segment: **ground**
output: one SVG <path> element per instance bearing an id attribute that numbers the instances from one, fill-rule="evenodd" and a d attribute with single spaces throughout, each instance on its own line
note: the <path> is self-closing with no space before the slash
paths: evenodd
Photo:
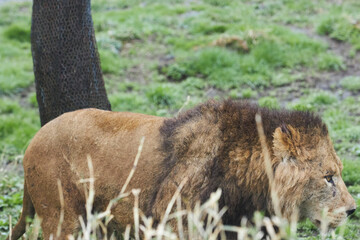
<path id="1" fill-rule="evenodd" d="M 336 149 L 344 163 L 343 178 L 360 206 L 360 29 L 360 2 L 356 0 L 321 0 L 317 1 L 297 0 L 147 0 L 92 0 L 92 7 L 94 24 L 107 91 L 113 110 L 139 112 L 163 116 L 173 116 L 185 105 L 185 109 L 211 98 L 247 99 L 268 107 L 313 111 L 321 115 L 327 124 Z M 36 101 L 30 44 L 31 2 L 14 2 L 0 1 L 0 118 L 0 239 L 4 239 L 9 227 L 9 215 L 15 223 L 21 209 L 23 180 L 21 162 L 22 156 L 30 139 L 40 127 Z M 360 232 L 360 214 L 358 210 L 346 225 L 336 232 L 344 232 L 345 239 L 356 239 Z M 318 239 L 314 226 L 308 222 L 299 225 L 299 237 Z"/>

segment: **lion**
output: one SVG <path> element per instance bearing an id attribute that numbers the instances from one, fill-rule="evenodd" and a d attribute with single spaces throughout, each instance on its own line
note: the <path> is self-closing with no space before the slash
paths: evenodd
<path id="1" fill-rule="evenodd" d="M 243 217 L 251 218 L 255 211 L 263 211 L 269 215 L 275 214 L 260 141 L 256 127 L 255 116 L 258 112 L 262 117 L 264 133 L 270 154 L 274 188 L 278 197 L 278 205 L 283 217 L 290 219 L 296 211 L 299 221 L 308 218 L 316 225 L 320 227 L 323 209 L 327 209 L 329 228 L 335 228 L 343 223 L 356 209 L 355 201 L 349 193 L 341 176 L 343 166 L 334 149 L 326 126 L 318 116 L 308 112 L 280 110 L 270 110 L 248 102 L 227 100 L 218 102 L 211 100 L 172 118 L 166 118 L 126 112 L 115 112 L 93 109 L 87 109 L 66 113 L 43 126 L 32 140 L 25 153 L 23 162 L 25 179 L 24 186 L 23 209 L 19 220 L 12 232 L 12 239 L 18 239 L 25 231 L 26 217 L 32 218 L 35 213 L 42 219 L 41 225 L 45 239 L 56 233 L 61 211 L 61 205 L 57 183 L 59 179 L 63 188 L 64 214 L 60 238 L 64 239 L 68 234 L 72 234 L 79 229 L 79 216 L 86 217 L 85 203 L 86 195 L 83 184 L 79 181 L 90 177 L 86 156 L 91 156 L 95 181 L 94 185 L 95 193 L 93 211 L 98 212 L 105 210 L 110 200 L 118 195 L 131 170 L 141 137 L 145 136 L 145 143 L 134 175 L 128 189 L 141 188 L 139 205 L 146 215 L 153 217 L 155 223 L 160 221 L 168 203 L 181 182 L 186 176 L 188 180 L 181 193 L 184 203 L 191 207 L 198 201 L 203 202 L 215 191 L 219 188 L 223 191 L 219 204 L 228 208 L 223 220 L 224 224 L 239 225 Z M 129 197 L 117 203 L 112 210 L 113 219 L 109 226 L 111 231 L 122 232 L 125 225 L 133 222 L 133 197 Z"/>

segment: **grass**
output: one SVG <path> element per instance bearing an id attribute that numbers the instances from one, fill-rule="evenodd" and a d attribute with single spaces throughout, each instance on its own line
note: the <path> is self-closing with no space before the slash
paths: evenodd
<path id="1" fill-rule="evenodd" d="M 3 63 L 0 67 L 0 94 L 15 92 L 32 84 L 34 80 L 32 68 L 32 64 L 30 48 L 30 20 L 28 15 L 28 11 L 19 16 L 19 13 L 14 13 L 19 10 L 17 8 L 29 7 L 29 3 L 25 4 L 21 3 L 17 7 L 11 6 L 1 8 L 1 13 L 4 17 L 0 22 L 0 39 L 1 43 L 0 50 L 0 61 Z M 18 19 L 14 18 L 18 15 Z"/>
<path id="2" fill-rule="evenodd" d="M 318 56 L 317 63 L 319 70 L 331 70 L 335 71 L 344 70 L 346 69 L 346 66 L 345 66 L 342 58 L 333 54 L 325 53 Z"/>
<path id="3" fill-rule="evenodd" d="M 2 213 L 0 216 L 0 239 L 4 239 L 8 235 L 9 225 L 9 216 L 12 216 L 12 224 L 16 224 L 16 219 L 22 207 L 22 203 L 23 179 L 21 171 L 18 169 L 21 169 L 21 165 L 16 163 L 9 165 L 7 163 L 7 159 L 3 157 L 0 160 L 0 173 L 2 177 L 0 179 L 0 193 L 1 191 L 0 200 L 0 209 Z M 15 161 L 22 159 L 18 156 Z"/>
<path id="4" fill-rule="evenodd" d="M 189 108 L 210 98 L 220 98 L 246 99 L 271 108 L 285 108 L 303 111 L 312 111 L 321 115 L 328 126 L 336 150 L 344 162 L 344 180 L 359 203 L 360 131 L 359 107 L 360 93 L 359 68 L 352 66 L 351 61 L 358 61 L 360 46 L 360 3 L 356 0 L 343 1 L 339 6 L 336 1 L 278 0 L 261 1 L 249 0 L 200 0 L 196 1 L 176 0 L 131 1 L 121 0 L 92 0 L 92 10 L 95 30 L 106 87 L 113 110 L 138 112 L 163 116 L 174 116 L 190 95 L 189 104 L 184 108 Z M 20 207 L 22 184 L 21 170 L 9 167 L 18 162 L 31 138 L 40 127 L 34 90 L 30 38 L 31 2 L 0 4 L 0 124 L 0 154 L 2 161 L 0 177 L 0 210 L 4 212 L 0 218 L 0 239 L 4 237 L 8 229 L 9 214 L 15 224 Z M 356 239 L 359 233 L 359 215 L 358 211 L 344 228 L 345 239 Z M 299 236 L 314 236 L 314 226 L 307 222 L 299 225 Z M 341 48 L 338 52 L 328 44 L 333 39 Z"/>
<path id="5" fill-rule="evenodd" d="M 11 160 L 15 156 L 21 154 L 25 149 L 30 140 L 39 128 L 40 127 L 39 120 L 38 112 L 36 110 L 29 108 L 30 109 L 25 109 L 16 102 L 8 98 L 2 98 L 0 101 L 0 135 L 1 139 L 0 145 L 1 153 Z"/>
<path id="6" fill-rule="evenodd" d="M 271 109 L 279 109 L 280 107 L 279 103 L 277 99 L 273 97 L 263 97 L 259 99 L 258 102 L 261 107 L 265 107 Z"/>
<path id="7" fill-rule="evenodd" d="M 334 10 L 334 15 L 327 16 L 322 19 L 317 27 L 317 31 L 319 34 L 326 35 L 330 36 L 330 37 L 339 41 L 348 42 L 352 44 L 354 49 L 352 50 L 360 50 L 360 45 L 359 43 L 360 39 L 360 30 L 357 22 L 360 18 L 359 13 L 350 13 L 346 15 L 342 14 L 336 14 L 336 11 L 340 10 Z"/>
<path id="8" fill-rule="evenodd" d="M 359 91 L 360 89 L 360 77 L 356 76 L 350 76 L 343 78 L 341 81 L 341 86 L 350 91 Z"/>
<path id="9" fill-rule="evenodd" d="M 8 27 L 7 27 L 3 33 L 6 39 L 21 42 L 30 42 L 30 28 L 29 24 L 25 25 L 21 25 L 13 24 Z"/>
<path id="10" fill-rule="evenodd" d="M 8 39 L 2 37 L 1 30 L 0 33 L 0 40 L 2 43 L 0 47 L 0 61 L 5 64 L 1 64 L 0 69 L 0 94 L 9 93 L 13 93 L 17 91 L 22 88 L 26 88 L 32 84 L 34 80 L 32 68 L 32 63 L 30 49 L 30 43 L 26 42 L 21 42 Z"/>
<path id="11" fill-rule="evenodd" d="M 251 89 L 252 88 L 247 88 L 242 90 L 241 91 L 241 98 L 248 99 L 253 98 L 257 96 L 257 92 Z"/>

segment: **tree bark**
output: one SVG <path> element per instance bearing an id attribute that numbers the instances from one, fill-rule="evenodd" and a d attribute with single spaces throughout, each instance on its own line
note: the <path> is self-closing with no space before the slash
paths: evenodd
<path id="1" fill-rule="evenodd" d="M 37 99 L 39 106 L 40 118 L 42 126 L 51 120 L 66 112 L 90 107 L 108 110 L 112 109 L 107 97 L 101 70 L 99 56 L 97 49 L 91 13 L 91 7 L 90 0 L 61 0 L 57 1 L 39 0 L 34 0 L 33 5 L 31 35 L 32 52 L 34 69 Z"/>

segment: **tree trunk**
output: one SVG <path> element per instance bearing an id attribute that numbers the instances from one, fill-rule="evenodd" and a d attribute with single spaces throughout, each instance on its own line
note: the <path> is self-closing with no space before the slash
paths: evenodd
<path id="1" fill-rule="evenodd" d="M 42 126 L 63 113 L 79 109 L 91 107 L 108 110 L 112 110 L 107 97 L 101 70 L 99 56 L 97 49 L 91 13 L 91 7 L 90 0 L 60 0 L 56 1 L 40 0 L 34 0 L 33 5 L 31 35 L 32 52 L 34 68 L 37 99 L 39 105 L 40 117 Z"/>

